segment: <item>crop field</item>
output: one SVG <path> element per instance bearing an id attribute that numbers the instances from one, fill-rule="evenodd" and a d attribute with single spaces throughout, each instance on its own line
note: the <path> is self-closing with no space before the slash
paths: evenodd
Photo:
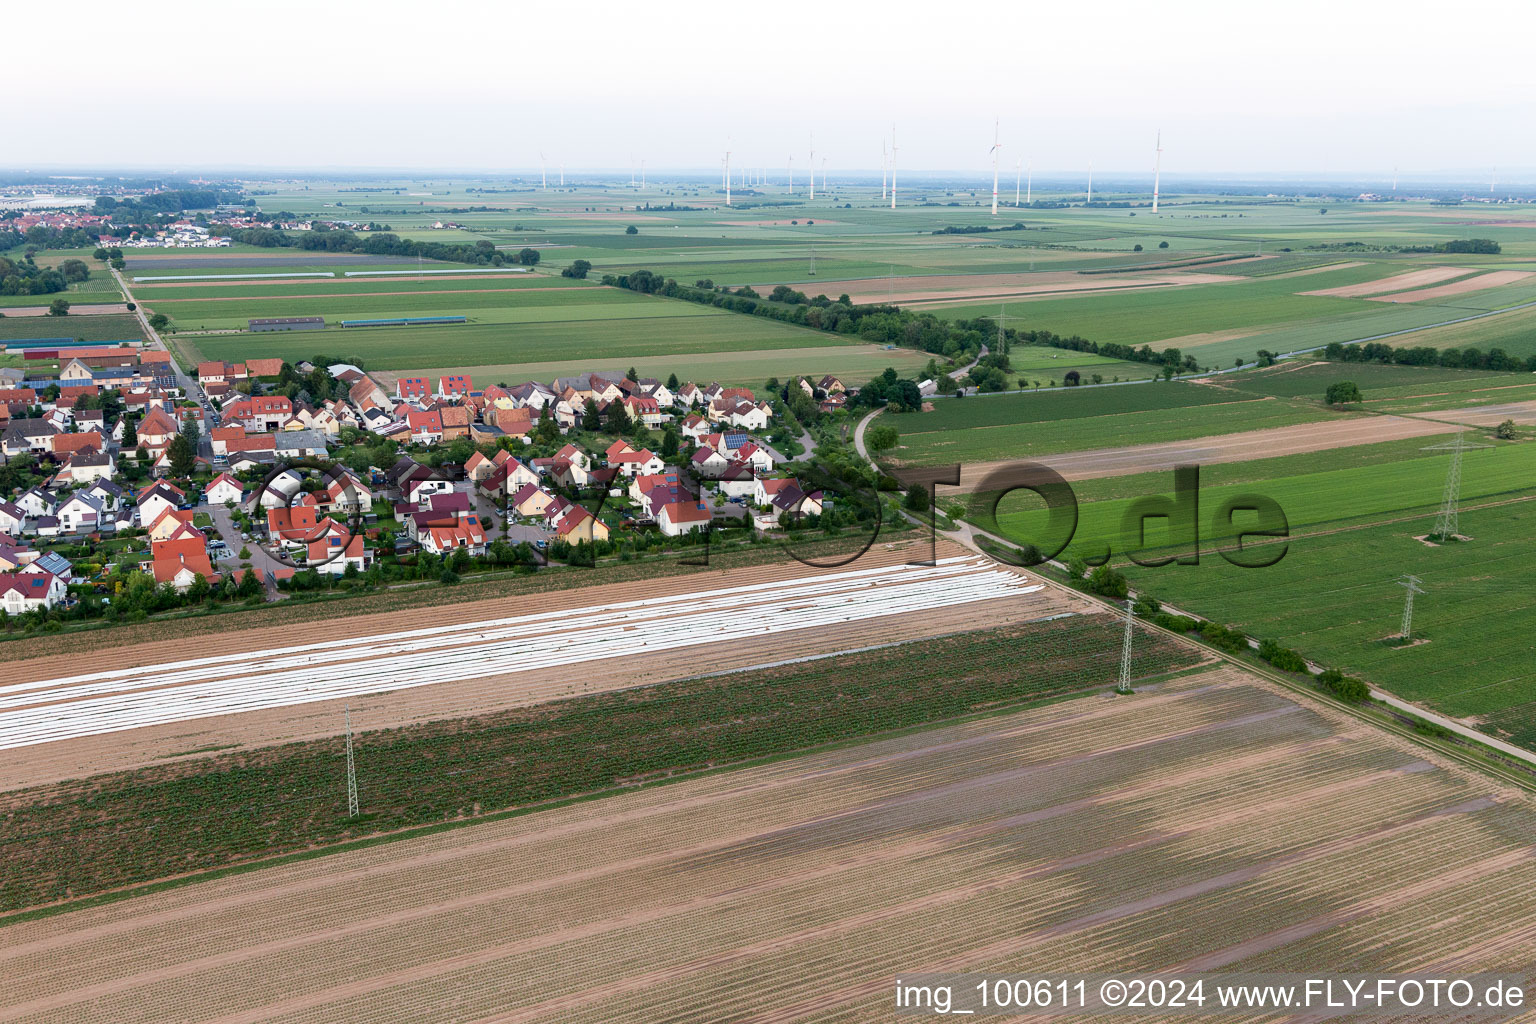
<path id="1" fill-rule="evenodd" d="M 44 316 L 38 317 L 0 317 L 0 342 L 36 338 L 59 338 L 63 337 L 82 338 L 88 341 L 143 340 L 142 330 L 136 315 L 124 313 L 86 316 L 71 315 L 63 317 Z"/>
<path id="2" fill-rule="evenodd" d="M 1120 636 L 1113 616 L 1070 614 L 1049 619 L 921 640 L 922 658 L 900 643 L 841 656 L 833 673 L 822 663 L 789 663 L 618 692 L 601 692 L 478 716 L 431 720 L 357 736 L 358 754 L 371 773 L 368 820 L 355 822 L 345 817 L 345 792 L 331 785 L 339 737 L 333 731 L 324 738 L 204 757 L 6 793 L 0 843 L 7 851 L 7 882 L 0 895 L 5 910 L 306 846 L 578 795 L 926 723 L 1003 705 L 1108 686 L 1119 670 Z M 1139 678 L 1154 676 L 1200 662 L 1196 650 L 1148 636 L 1133 668 Z M 230 802 L 209 799 L 222 791 Z"/>
<path id="3" fill-rule="evenodd" d="M 1526 358 L 1536 354 L 1536 305 L 1464 323 L 1429 329 L 1389 340 L 1390 344 L 1402 347 L 1428 346 L 1440 349 L 1457 348 L 1476 348 L 1483 352 L 1496 348 L 1502 348 L 1511 355 Z"/>
<path id="4" fill-rule="evenodd" d="M 1346 380 L 1356 382 L 1368 404 L 1380 401 L 1394 401 L 1431 392 L 1448 395 L 1457 395 L 1530 382 L 1530 375 L 1484 371 L 1369 363 L 1349 363 L 1299 359 L 1280 363 L 1275 366 L 1226 376 L 1215 382 L 1214 386 L 1235 391 L 1282 398 L 1312 398 L 1323 401 L 1328 384 Z"/>
<path id="5" fill-rule="evenodd" d="M 1494 442 L 1476 431 L 1471 438 L 1495 446 L 1465 453 L 1461 488 L 1462 530 L 1473 542 L 1434 546 L 1419 540 L 1432 530 L 1450 456 L 1421 449 L 1452 440 L 1451 424 L 1429 420 L 1425 436 L 1202 468 L 1198 521 L 1202 554 L 1198 566 L 1141 567 L 1128 561 L 1128 550 L 1142 546 L 1126 516 L 1134 499 L 1171 493 L 1171 472 L 1130 475 L 1073 484 L 1081 505 L 1076 533 L 1068 553 L 1097 558 L 1107 550 L 1134 585 L 1184 610 L 1293 646 L 1305 655 L 1527 745 L 1536 744 L 1529 669 L 1536 646 L 1536 594 L 1527 583 L 1536 567 L 1529 539 L 1536 516 L 1536 449 L 1527 442 Z M 1271 567 L 1244 569 L 1230 565 L 1216 550 L 1233 546 L 1233 528 L 1215 520 L 1215 511 L 1227 498 L 1248 494 L 1270 497 L 1283 509 L 1290 533 L 1282 559 Z M 1021 494 L 1003 500 L 997 526 L 1014 541 L 1043 542 L 1044 516 L 1037 499 Z M 1428 591 L 1415 604 L 1415 633 L 1430 642 L 1402 649 L 1385 641 L 1398 631 L 1404 595 L 1395 582 L 1405 573 L 1419 575 Z M 1172 546 L 1165 519 L 1147 521 L 1144 560 L 1186 549 Z M 1276 554 L 1278 542 L 1250 535 L 1244 547 Z"/>
<path id="6" fill-rule="evenodd" d="M 501 282 L 484 280 L 480 290 L 459 290 L 436 293 L 431 284 L 399 285 L 398 291 L 377 287 L 370 294 L 310 297 L 293 295 L 261 298 L 163 300 L 158 297 L 143 299 L 147 309 L 169 315 L 178 330 L 246 329 L 248 318 L 320 315 L 333 322 L 346 318 L 361 319 L 376 316 L 424 316 L 465 314 L 480 323 L 556 322 L 563 320 L 623 319 L 644 317 L 731 316 L 728 312 L 709 307 L 669 300 L 611 288 L 506 289 L 494 287 Z"/>
<path id="7" fill-rule="evenodd" d="M 665 356 L 644 354 L 480 365 L 462 363 L 451 366 L 435 366 L 411 370 L 429 376 L 458 372 L 469 373 L 474 380 L 513 383 L 528 380 L 550 381 L 556 377 L 594 371 L 623 372 L 632 367 L 641 375 L 664 380 L 673 372 L 682 380 L 760 387 L 769 377 L 784 380 L 797 375 L 817 377 L 832 374 L 847 382 L 862 384 L 890 367 L 907 377 L 919 376 L 930 358 L 927 352 L 865 344 L 833 344 L 807 348 L 761 348 L 755 351 L 709 351 Z M 384 371 L 374 374 L 390 383 L 404 371 Z"/>
<path id="8" fill-rule="evenodd" d="M 1 1015 L 30 1020 L 133 1024 L 174 1019 L 403 1021 L 435 1018 L 635 1022 L 744 1019 L 770 1005 L 782 1019 L 890 1020 L 893 978 L 915 968 L 1012 971 L 1030 961 L 1069 971 L 1112 971 L 1133 960 L 1151 970 L 1297 970 L 1297 964 L 1401 974 L 1425 965 L 1528 961 L 1536 952 L 1529 925 L 1536 898 L 1530 803 L 1430 761 L 1418 750 L 1280 694 L 1238 671 L 1222 668 L 1144 688 L 1133 697 L 1097 697 L 1027 709 L 397 842 L 271 867 L 3 929 Z"/>
<path id="9" fill-rule="evenodd" d="M 1349 417 L 1315 405 L 1229 393 L 1199 385 L 1176 382 L 982 397 L 938 402 L 933 412 L 891 419 L 901 432 L 900 446 L 890 454 L 909 464 L 978 463 L 1108 447 L 1170 441 Z"/>
<path id="10" fill-rule="evenodd" d="M 472 324 L 431 327 L 350 328 L 291 334 L 251 334 L 184 337 L 183 342 L 194 343 L 204 358 L 236 360 L 251 357 L 278 357 L 292 361 L 309 357 L 322 350 L 342 349 L 363 359 L 368 370 L 411 370 L 434 366 L 472 367 L 497 364 L 553 362 L 592 363 L 608 360 L 631 362 L 643 357 L 730 355 L 784 349 L 833 348 L 850 343 L 839 336 L 753 317 L 711 311 L 672 300 L 648 300 L 670 306 L 643 306 L 646 313 L 678 306 L 680 316 L 653 315 L 630 318 L 572 319 L 516 324 Z"/>

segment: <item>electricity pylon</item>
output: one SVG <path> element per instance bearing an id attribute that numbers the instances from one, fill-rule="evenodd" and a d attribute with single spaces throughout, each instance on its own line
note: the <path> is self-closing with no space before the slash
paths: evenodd
<path id="1" fill-rule="evenodd" d="M 1133 632 L 1133 603 L 1129 596 L 1126 600 L 1126 614 L 1119 680 L 1116 687 L 1116 692 L 1120 694 L 1128 694 L 1132 692 L 1130 684 L 1131 661 Z"/>
<path id="2" fill-rule="evenodd" d="M 1442 503 L 1431 537 L 1442 542 L 1454 540 L 1459 534 L 1459 499 L 1462 459 L 1465 450 L 1492 447 L 1484 444 L 1466 444 L 1463 432 L 1459 431 L 1454 442 L 1423 448 L 1427 451 L 1451 451 L 1451 461 L 1447 476 Z"/>
<path id="3" fill-rule="evenodd" d="M 350 723 L 350 710 L 349 705 L 345 707 L 346 725 L 346 764 L 348 799 L 348 818 L 356 818 L 359 814 L 359 806 L 355 770 L 352 734 Z"/>
<path id="4" fill-rule="evenodd" d="M 1426 592 L 1420 587 L 1421 581 L 1417 576 L 1407 575 L 1396 582 L 1405 588 L 1405 603 L 1400 634 L 1403 642 L 1407 643 L 1411 638 L 1411 626 L 1414 596 Z"/>
<path id="5" fill-rule="evenodd" d="M 1001 355 L 1008 354 L 1008 349 L 1005 332 L 1005 322 L 1009 319 L 1020 319 L 1006 314 L 1006 305 L 1000 305 L 1000 312 L 996 315 L 983 318 L 997 320 L 998 333 L 995 353 Z"/>

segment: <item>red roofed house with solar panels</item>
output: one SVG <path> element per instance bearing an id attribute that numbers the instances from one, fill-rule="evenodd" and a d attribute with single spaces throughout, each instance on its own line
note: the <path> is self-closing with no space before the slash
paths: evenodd
<path id="1" fill-rule="evenodd" d="M 421 399 L 427 399 L 431 397 L 431 389 L 427 378 L 421 377 L 402 377 L 397 380 L 397 398 L 402 400 Z"/>
<path id="2" fill-rule="evenodd" d="M 663 535 L 670 536 L 678 536 L 688 532 L 708 529 L 713 515 L 705 503 L 696 501 L 679 501 L 663 505 L 655 517 Z"/>
<path id="3" fill-rule="evenodd" d="M 0 608 L 12 616 L 40 608 L 51 608 L 66 597 L 67 590 L 64 581 L 59 577 L 47 572 L 0 572 Z"/>
<path id="4" fill-rule="evenodd" d="M 471 378 L 467 375 L 450 375 L 439 377 L 437 396 L 444 397 L 468 396 L 472 390 Z"/>

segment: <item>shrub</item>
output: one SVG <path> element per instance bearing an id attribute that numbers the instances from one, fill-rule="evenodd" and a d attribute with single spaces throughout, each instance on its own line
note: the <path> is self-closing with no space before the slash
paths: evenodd
<path id="1" fill-rule="evenodd" d="M 1101 596 L 1117 599 L 1125 599 L 1128 593 L 1128 582 L 1123 574 L 1105 564 L 1094 568 L 1088 578 L 1088 589 Z"/>
<path id="2" fill-rule="evenodd" d="M 1259 657 L 1282 671 L 1302 673 L 1307 671 L 1305 659 L 1296 651 L 1281 646 L 1275 641 L 1268 639 L 1261 641 L 1258 651 Z"/>

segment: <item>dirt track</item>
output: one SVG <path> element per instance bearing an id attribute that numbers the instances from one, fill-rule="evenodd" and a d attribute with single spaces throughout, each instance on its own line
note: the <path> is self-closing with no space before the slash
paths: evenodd
<path id="1" fill-rule="evenodd" d="M 93 315 L 124 314 L 128 312 L 126 304 L 118 303 L 81 304 L 71 303 L 69 315 Z M 49 315 L 49 307 L 45 305 L 32 307 L 0 307 L 0 313 L 6 317 L 21 318 L 41 317 Z M 66 319 L 64 326 L 69 327 Z M 66 329 L 65 334 L 70 333 Z"/>
<path id="2" fill-rule="evenodd" d="M 1081 480 L 1171 470 L 1178 465 L 1238 462 L 1453 432 L 1453 424 L 1492 425 L 1512 415 L 1536 416 L 1536 401 L 1498 406 L 1428 412 L 1415 416 L 1386 414 L 1320 423 L 1304 424 L 1170 442 L 1119 447 L 1037 457 L 1033 460 L 1050 466 L 1068 480 Z M 991 471 L 1009 462 L 965 464 L 960 485 L 952 493 L 970 493 Z M 1488 411 L 1520 409 L 1522 413 Z"/>
<path id="3" fill-rule="evenodd" d="M 769 634 L 746 628 L 720 643 L 598 659 L 545 671 L 509 671 L 361 695 L 185 721 L 0 750 L 0 791 L 181 758 L 197 758 L 221 751 L 337 735 L 344 705 L 349 703 L 355 728 L 370 730 L 454 717 L 820 654 L 1034 619 L 1080 606 L 1051 590 L 1043 592 Z M 366 639 L 437 626 L 485 621 L 503 616 L 555 611 L 819 576 L 825 573 L 791 562 L 752 569 L 578 589 L 528 598 L 476 602 L 417 611 L 325 620 L 307 629 L 259 629 L 229 634 L 214 654 L 250 652 L 344 638 Z M 18 664 L 8 684 L 172 662 L 187 656 L 183 645 L 170 642 L 142 644 L 92 655 L 40 658 Z M 849 569 L 901 564 L 924 553 L 910 545 L 895 549 L 877 546 Z M 450 649 L 453 655 L 474 652 L 474 637 Z M 42 689 L 29 706 L 45 706 L 49 692 Z M 944 544 L 941 559 L 962 551 Z M 359 656 L 353 670 L 362 672 L 368 662 Z"/>
<path id="4" fill-rule="evenodd" d="M 1423 759 L 1422 751 L 1280 694 L 1226 667 L 1123 698 L 1090 698 L 245 874 L 7 928 L 0 952 L 0 1020 L 148 1022 L 183 1021 L 568 1021 L 891 1020 L 891 979 L 914 966 L 956 971 L 987 963 L 1052 963 L 1105 971 L 1136 957 L 1216 971 L 1262 952 L 1288 962 L 1326 962 L 1329 950 L 1357 949 L 1360 969 L 1390 972 L 1428 963 L 1530 962 L 1536 952 L 1536 871 L 1529 806 Z"/>

